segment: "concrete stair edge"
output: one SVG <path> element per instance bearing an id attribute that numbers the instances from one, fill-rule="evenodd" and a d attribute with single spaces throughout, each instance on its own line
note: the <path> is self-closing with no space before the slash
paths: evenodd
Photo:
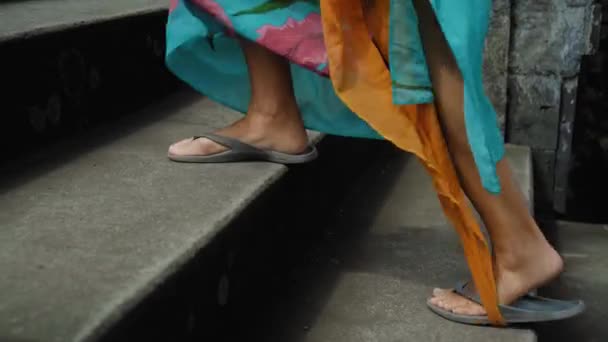
<path id="1" fill-rule="evenodd" d="M 0 4 L 0 44 L 13 41 L 17 41 L 51 33 L 122 19 L 149 14 L 167 12 L 169 2 L 164 0 L 134 0 L 122 1 L 112 0 L 108 1 L 86 0 L 29 0 L 27 1 L 13 1 Z"/>
<path id="2" fill-rule="evenodd" d="M 0 266 L 6 270 L 6 277 L 0 280 L 0 301 L 5 303 L 0 309 L 0 338 L 7 339 L 21 337 L 12 335 L 16 331 L 36 335 L 21 336 L 27 340 L 74 341 L 93 340 L 103 333 L 209 243 L 225 227 L 271 186 L 289 174 L 288 166 L 265 163 L 234 164 L 230 166 L 181 164 L 170 163 L 160 153 L 173 140 L 219 127 L 237 118 L 239 114 L 215 104 L 209 100 L 187 91 L 141 111 L 153 118 L 137 129 L 127 129 L 117 134 L 113 132 L 99 144 L 92 144 L 63 162 L 53 163 L 40 174 L 29 169 L 13 188 L 5 177 L 0 203 L 4 209 L 0 219 L 2 248 Z M 155 217 L 146 224 L 146 217 L 155 214 L 145 208 L 152 203 L 145 199 L 148 194 L 145 175 L 137 176 L 141 172 L 162 173 L 166 175 L 186 169 L 180 177 L 192 179 L 189 183 L 204 186 L 213 198 L 213 192 L 222 192 L 200 217 L 203 222 L 182 222 L 186 229 L 174 234 L 171 229 L 181 226 Z M 123 199 L 128 201 L 138 197 L 143 204 L 140 209 L 142 218 L 129 221 L 130 213 L 124 212 L 112 216 L 119 207 L 102 203 Z M 66 281 L 46 278 L 26 266 L 36 264 L 43 269 L 58 268 L 52 273 L 57 277 L 73 277 L 85 283 L 82 290 Z M 79 291 L 85 291 L 88 296 L 100 296 L 105 299 L 83 306 L 72 305 L 73 312 L 64 311 Z M 99 225 L 99 230 L 112 228 L 116 237 L 104 241 L 104 236 L 93 229 L 83 232 L 82 220 Z M 65 319 L 48 323 L 39 320 L 29 321 L 25 318 L 38 316 L 55 319 L 63 315 L 78 314 L 85 317 L 72 321 Z M 235 177 L 231 182 L 198 182 L 195 175 L 207 171 L 206 177 Z M 86 180 L 95 177 L 107 177 L 104 191 Z M 115 243 L 122 246 L 108 247 L 117 239 L 143 239 L 144 243 L 135 244 Z M 113 277 L 112 272 L 116 272 L 115 289 L 108 291 L 103 282 Z M 88 265 L 73 264 L 78 257 L 89 259 L 99 258 L 100 267 L 93 259 Z M 318 144 L 325 135 L 310 131 L 312 143 Z M 141 118 L 141 113 L 125 120 L 127 127 Z M 111 181 L 113 176 L 127 179 L 115 187 Z M 40 308 L 53 308 L 55 318 L 49 317 Z M 145 240 L 158 246 L 158 252 L 145 247 Z M 62 331 L 62 335 L 52 339 L 51 327 Z M 100 203 L 86 199 L 99 191 Z M 58 297 L 49 302 L 45 286 Z M 90 237 L 87 246 L 70 246 Z M 144 225 L 138 232 L 128 233 L 134 228 L 129 224 Z M 42 159 L 34 157 L 28 164 L 47 163 Z M 139 188 L 142 193 L 131 198 L 125 197 Z M 75 324 L 69 328 L 61 327 L 61 320 Z M 164 229 L 146 226 L 157 221 Z M 134 266 L 146 258 L 150 264 Z M 132 276 L 115 268 L 125 267 Z M 168 242 L 152 241 L 167 236 Z M 171 191 L 172 185 L 167 185 L 161 192 Z M 92 208 L 107 205 L 106 211 Z M 110 272 L 106 277 L 98 276 L 100 272 Z M 65 211 L 67 206 L 72 206 L 72 214 Z M 55 261 L 52 265 L 45 264 L 45 259 Z M 30 312 L 24 311 L 22 305 L 29 306 Z M 89 212 L 97 218 L 78 213 Z M 197 195 L 185 196 L 196 201 Z M 27 296 L 18 295 L 25 288 Z M 166 111 L 175 111 L 173 115 L 166 115 Z M 140 168 L 137 173 L 128 168 Z M 157 164 L 159 171 L 150 169 Z M 181 190 L 192 189 L 189 184 Z M 206 110 L 205 115 L 200 115 L 200 110 Z M 133 187 L 126 191 L 120 187 Z M 65 239 L 57 238 L 64 233 Z M 70 258 L 58 254 L 66 253 Z"/>
<path id="3" fill-rule="evenodd" d="M 285 311 L 276 313 L 279 318 L 289 312 L 300 310 L 283 323 L 280 319 L 278 326 L 288 325 L 274 340 L 301 340 L 309 342 L 333 341 L 337 342 L 368 341 L 424 340 L 443 341 L 537 341 L 537 335 L 533 329 L 475 327 L 449 322 L 431 313 L 424 301 L 434 286 L 449 288 L 457 281 L 470 277 L 458 237 L 442 213 L 440 205 L 432 189 L 431 179 L 417 160 L 398 151 L 389 153 L 364 176 L 340 211 L 340 216 L 330 227 L 332 239 L 319 254 L 321 259 L 298 270 L 307 279 L 299 279 L 297 288 L 291 291 L 296 298 L 286 298 L 281 306 Z M 530 152 L 528 148 L 509 145 L 506 156 L 526 196 L 530 196 Z"/>

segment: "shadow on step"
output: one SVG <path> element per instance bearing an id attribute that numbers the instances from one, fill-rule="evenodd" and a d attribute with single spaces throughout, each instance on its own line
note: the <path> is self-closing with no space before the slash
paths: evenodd
<path id="1" fill-rule="evenodd" d="M 310 275 L 297 266 L 322 258 L 323 245 L 334 243 L 337 233 L 327 229 L 340 202 L 352 194 L 352 187 L 378 157 L 378 152 L 386 149 L 387 143 L 332 137 L 327 137 L 320 143 L 321 157 L 314 163 L 290 168 L 288 174 L 263 194 L 237 219 L 172 279 L 158 288 L 153 295 L 101 340 L 106 341 L 203 341 L 269 341 L 265 336 L 277 329 L 273 321 L 283 304 L 276 299 L 287 296 Z M 336 278 L 315 279 L 315 284 L 323 284 L 322 288 L 310 288 L 322 297 L 328 297 Z M 297 312 L 297 308 L 292 308 L 290 312 Z"/>
<path id="2" fill-rule="evenodd" d="M 539 337 L 539 342 L 565 341 L 592 342 L 608 340 L 608 287 L 608 231 L 606 226 L 579 223 L 547 221 L 541 223 L 550 241 L 557 249 L 564 258 L 566 267 L 562 276 L 546 288 L 539 291 L 543 295 L 559 298 L 570 299 L 581 299 L 585 301 L 587 308 L 584 314 L 574 319 L 561 322 L 549 323 L 536 326 Z"/>
<path id="3" fill-rule="evenodd" d="M 164 100 L 155 104 L 147 109 L 125 116 L 116 121 L 102 125 L 91 130 L 54 143 L 35 152 L 30 151 L 22 155 L 19 159 L 6 161 L 0 165 L 0 192 L 9 191 L 33 180 L 42 177 L 56 169 L 68 164 L 82 155 L 92 153 L 107 144 L 130 135 L 160 121 L 176 112 L 181 108 L 188 107 L 193 103 L 200 100 L 201 96 L 191 91 L 185 91 L 173 95 Z M 165 150 L 159 152 L 159 158 L 164 158 Z"/>
<path id="4" fill-rule="evenodd" d="M 0 127 L 0 152 L 3 157 L 0 167 L 7 167 L 25 154 L 34 154 L 46 145 L 61 141 L 68 137 L 96 140 L 94 126 L 114 121 L 145 106 L 175 90 L 179 83 L 164 65 L 164 44 L 166 13 L 152 13 L 111 20 L 107 22 L 62 29 L 56 32 L 4 42 L 0 42 L 0 74 L 5 87 L 2 91 L 2 117 Z M 61 159 L 61 154 L 51 156 Z"/>
<path id="5" fill-rule="evenodd" d="M 466 327 L 441 320 L 425 309 L 425 298 L 433 286 L 450 284 L 466 275 L 466 266 L 455 234 L 442 217 L 426 175 L 419 170 L 417 161 L 385 143 L 329 137 L 321 144 L 322 158 L 313 164 L 289 169 L 288 175 L 264 194 L 173 279 L 159 287 L 153 296 L 139 307 L 103 340 L 106 341 L 171 340 L 180 341 L 259 341 L 267 342 L 326 341 L 348 341 L 350 334 L 360 329 L 376 334 L 390 333 L 386 340 L 417 340 L 422 337 L 449 340 L 450 336 L 461 338 L 476 336 L 500 337 L 500 341 L 528 340 L 529 333 Z M 335 324 L 345 324 L 347 331 L 331 328 Z M 441 321 L 441 329 L 427 330 Z"/>

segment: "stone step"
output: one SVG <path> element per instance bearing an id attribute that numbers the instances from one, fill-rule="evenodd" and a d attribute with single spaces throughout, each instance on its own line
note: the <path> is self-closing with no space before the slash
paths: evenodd
<path id="1" fill-rule="evenodd" d="M 0 4 L 0 44 L 9 41 L 30 38 L 43 34 L 52 33 L 63 30 L 101 23 L 124 18 L 166 11 L 168 7 L 168 1 L 162 0 L 106 0 L 102 1 L 94 0 L 29 0 L 25 1 L 5 1 Z"/>
<path id="2" fill-rule="evenodd" d="M 338 341 L 336 332 L 355 342 L 360 333 L 383 341 L 383 334 L 392 331 L 400 337 L 423 336 L 425 324 L 450 328 L 433 332 L 441 339 L 447 336 L 528 337 L 525 331 L 481 329 L 452 325 L 427 315 L 421 300 L 430 286 L 464 277 L 464 264 L 455 262 L 460 254 L 455 237 L 441 216 L 427 178 L 414 160 L 400 152 L 382 156 L 380 161 L 360 169 L 343 162 L 348 153 L 363 165 L 370 149 L 350 145 L 352 152 L 339 147 L 323 157 L 343 167 L 311 166 L 320 170 L 312 174 L 310 168 L 292 170 L 280 165 L 261 163 L 222 165 L 175 164 L 163 159 L 167 145 L 172 141 L 223 126 L 240 116 L 189 91 L 185 91 L 147 109 L 89 134 L 50 148 L 23 161 L 3 168 L 0 184 L 0 304 L 0 341 L 54 341 L 129 340 L 106 338 L 112 330 L 169 280 L 190 263 L 262 195 L 299 172 L 298 179 L 321 184 L 323 198 L 302 194 L 310 191 L 308 185 L 299 188 L 297 200 L 287 188 L 276 202 L 255 215 L 275 215 L 274 225 L 293 240 L 303 240 L 301 231 L 325 231 L 325 221 L 313 214 L 320 206 L 332 211 L 337 202 L 329 199 L 330 188 L 343 192 L 336 179 L 344 182 L 369 168 L 373 172 L 358 182 L 350 198 L 357 199 L 343 208 L 342 216 L 348 218 L 329 230 L 353 230 L 357 233 L 341 242 L 331 262 L 353 267 L 336 273 L 342 280 L 332 289 L 333 295 L 322 310 L 307 334 L 312 341 Z M 232 250 L 244 249 L 251 243 L 252 252 L 227 263 L 247 261 L 255 265 L 261 250 L 292 244 L 279 240 L 269 245 L 276 236 L 277 228 L 269 228 L 273 220 L 261 217 L 251 222 L 253 234 L 263 236 L 263 242 L 254 246 L 249 235 L 236 229 L 219 249 L 226 249 L 226 260 L 232 260 Z M 194 272 L 212 283 L 208 292 L 213 299 L 218 286 L 231 279 L 230 300 L 247 306 L 248 300 L 231 299 L 253 295 L 247 288 L 260 280 L 241 270 L 227 278 L 197 268 Z M 524 186 L 530 187 L 530 162 L 528 149 L 509 147 L 509 155 Z M 296 309 L 297 314 L 284 316 L 309 318 L 306 308 L 314 299 Z M 169 312 L 190 322 L 194 317 L 180 309 Z M 189 296 L 203 290 L 195 287 L 181 299 L 189 304 Z M 363 320 L 348 321 L 358 309 Z M 277 263 L 277 254 L 270 254 L 265 261 Z M 213 305 L 201 304 L 214 317 Z M 396 329 L 400 320 L 411 322 Z M 299 234 L 293 227 L 302 222 Z M 210 330 L 201 322 L 198 329 Z M 332 319 L 346 313 L 338 322 Z M 274 321 L 263 321 L 275 328 Z M 311 222 L 319 227 L 306 228 Z M 318 142 L 320 135 L 312 134 Z"/>
<path id="3" fill-rule="evenodd" d="M 113 124 L 46 150 L 20 163 L 3 167 L 0 183 L 0 341 L 91 341 L 104 334 L 126 314 L 192 259 L 259 196 L 289 173 L 286 166 L 267 163 L 244 163 L 225 165 L 178 164 L 166 160 L 166 148 L 173 141 L 212 130 L 231 122 L 241 116 L 187 90 L 134 115 L 128 116 Z M 315 143 L 321 139 L 321 134 L 311 134 Z"/>
<path id="4" fill-rule="evenodd" d="M 586 312 L 577 318 L 554 324 L 540 325 L 537 329 L 540 341 L 582 341 L 586 342 L 605 341 L 608 336 L 608 326 L 606 322 L 608 310 L 608 247 L 608 226 L 604 224 L 590 224 L 575 222 L 558 221 L 556 222 L 543 222 L 543 226 L 547 231 L 550 242 L 556 247 L 564 259 L 566 267 L 560 279 L 541 291 L 543 295 L 559 298 L 578 299 L 584 300 L 586 305 Z"/>
<path id="5" fill-rule="evenodd" d="M 457 281 L 469 278 L 457 235 L 443 216 L 429 178 L 416 158 L 390 148 L 360 181 L 353 186 L 353 190 L 334 221 L 329 221 L 327 238 L 308 261 L 292 271 L 296 276 L 294 287 L 287 291 L 288 295 L 278 299 L 275 311 L 271 316 L 273 331 L 258 339 L 266 341 L 348 342 L 429 341 L 500 341 L 511 342 L 536 340 L 535 332 L 527 329 L 501 329 L 460 325 L 441 319 L 426 308 L 425 300 L 434 286 L 452 287 Z M 524 147 L 508 146 L 508 157 L 525 194 L 532 195 L 530 151 Z"/>
<path id="6" fill-rule="evenodd" d="M 167 70 L 164 64 L 164 41 L 168 2 L 164 0 L 28 0 L 24 1 L 0 1 L 0 74 L 4 83 L 9 85 L 3 92 L 3 120 L 0 126 L 0 150 L 5 160 L 37 148 L 49 142 L 132 112 L 177 89 L 178 82 Z M 11 142 L 23 136 L 30 137 L 18 146 L 11 146 Z"/>

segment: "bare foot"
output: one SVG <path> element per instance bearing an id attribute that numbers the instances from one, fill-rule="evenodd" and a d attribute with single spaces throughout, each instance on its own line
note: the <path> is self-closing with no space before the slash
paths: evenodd
<path id="1" fill-rule="evenodd" d="M 292 154 L 299 154 L 304 152 L 308 148 L 309 144 L 307 133 L 297 113 L 288 115 L 269 115 L 265 113 L 252 113 L 250 112 L 242 119 L 225 128 L 217 131 L 216 134 L 237 139 L 243 142 L 254 146 L 258 148 Z M 205 138 L 195 139 L 189 138 L 180 141 L 170 146 L 169 150 L 169 154 L 174 155 L 211 155 L 226 151 L 226 147 L 210 140 Z"/>
<path id="2" fill-rule="evenodd" d="M 563 271 L 563 261 L 557 252 L 545 241 L 539 241 L 535 248 L 524 249 L 524 253 L 516 258 L 502 258 L 497 254 L 495 258 L 495 269 L 497 280 L 497 288 L 500 304 L 510 304 L 531 291 L 546 284 L 556 278 Z M 430 300 L 431 304 L 457 314 L 476 316 L 482 316 L 487 313 L 482 306 L 454 293 L 452 289 L 435 289 Z M 504 259 L 509 259 L 509 262 L 504 262 Z"/>

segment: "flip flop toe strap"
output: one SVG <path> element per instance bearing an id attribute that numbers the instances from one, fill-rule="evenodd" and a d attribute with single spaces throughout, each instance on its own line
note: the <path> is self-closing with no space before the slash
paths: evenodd
<path id="1" fill-rule="evenodd" d="M 509 323 L 514 323 L 512 322 L 508 322 L 514 319 L 520 321 L 528 319 L 534 319 L 533 312 L 524 308 L 517 306 L 518 302 L 517 300 L 513 306 L 499 305 L 499 309 L 505 320 Z M 470 300 L 475 303 L 483 306 L 480 297 L 475 290 L 471 285 L 469 281 L 465 281 L 458 283 L 454 290 L 454 292 Z M 526 295 L 521 298 L 529 298 L 529 295 Z"/>
<path id="2" fill-rule="evenodd" d="M 255 147 L 238 140 L 238 139 L 223 136 L 216 134 L 211 133 L 207 133 L 200 136 L 193 137 L 193 140 L 204 138 L 208 139 L 212 141 L 228 148 L 234 152 L 249 153 L 259 153 L 263 151 Z"/>
<path id="3" fill-rule="evenodd" d="M 463 297 L 468 299 L 477 304 L 482 305 L 482 303 L 480 297 L 477 293 L 477 292 L 472 289 L 469 281 L 461 281 L 454 287 L 453 291 Z"/>

